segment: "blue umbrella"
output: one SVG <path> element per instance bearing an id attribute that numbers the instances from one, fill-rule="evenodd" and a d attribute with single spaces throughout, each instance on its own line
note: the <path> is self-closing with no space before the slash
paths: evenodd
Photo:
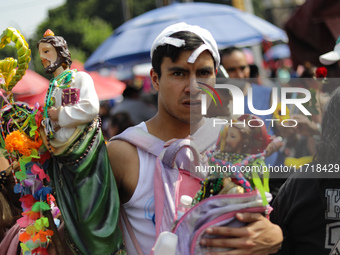
<path id="1" fill-rule="evenodd" d="M 98 48 L 89 58 L 85 64 L 85 69 L 89 71 L 107 66 L 128 65 L 132 65 L 150 61 L 149 53 L 153 41 L 162 30 L 168 26 L 180 22 L 185 22 L 192 25 L 198 25 L 210 31 L 217 42 L 219 48 L 224 48 L 232 45 L 241 47 L 254 45 L 259 43 L 263 40 L 272 41 L 287 41 L 287 37 L 284 31 L 268 22 L 254 15 L 239 10 L 231 6 L 216 4 L 193 2 L 191 3 L 175 3 L 168 6 L 152 10 L 126 22 L 114 31 L 114 33 L 102 44 Z"/>
<path id="2" fill-rule="evenodd" d="M 277 45 L 276 45 L 267 50 L 264 56 L 265 60 L 270 60 L 281 59 L 290 58 L 290 50 L 288 45 L 286 44 L 279 44 Z"/>

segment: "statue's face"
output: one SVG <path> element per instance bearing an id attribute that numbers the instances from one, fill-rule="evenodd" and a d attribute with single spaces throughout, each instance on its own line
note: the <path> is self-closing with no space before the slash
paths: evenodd
<path id="1" fill-rule="evenodd" d="M 61 62 L 60 58 L 59 58 L 56 50 L 51 44 L 47 43 L 40 43 L 39 46 L 39 53 L 43 67 L 44 67 L 46 73 L 54 73 L 58 67 L 60 67 L 62 63 Z"/>
<path id="2" fill-rule="evenodd" d="M 238 128 L 233 127 L 229 127 L 227 136 L 226 141 L 226 146 L 225 151 L 231 153 L 242 153 L 242 145 L 241 140 L 242 142 L 242 137 L 241 133 Z"/>

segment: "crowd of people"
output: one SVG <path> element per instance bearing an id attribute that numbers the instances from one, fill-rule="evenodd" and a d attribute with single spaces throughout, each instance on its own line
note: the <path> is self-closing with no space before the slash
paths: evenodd
<path id="1" fill-rule="evenodd" d="M 69 68 L 72 64 L 65 40 L 61 37 L 48 34 L 36 44 L 45 70 L 54 76 L 45 100 L 45 109 L 41 131 L 44 142 L 52 157 L 48 170 L 62 219 L 66 242 L 61 234 L 65 254 L 71 251 L 78 254 L 150 254 L 158 237 L 156 230 L 157 220 L 155 198 L 156 188 L 153 178 L 161 149 L 169 145 L 168 141 L 190 138 L 203 158 L 206 151 L 221 143 L 222 131 L 213 124 L 215 119 L 229 119 L 232 126 L 233 119 L 242 120 L 246 119 L 233 113 L 233 98 L 228 90 L 217 89 L 222 105 L 211 103 L 207 110 L 207 116 L 202 116 L 201 96 L 203 91 L 198 85 L 202 79 L 208 88 L 220 76 L 226 82 L 236 85 L 244 94 L 244 114 L 252 114 L 252 108 L 265 111 L 272 107 L 273 99 L 272 87 L 280 81 L 272 80 L 269 84 L 261 84 L 256 66 L 251 68 L 242 49 L 232 47 L 219 51 L 210 31 L 183 23 L 179 23 L 168 27 L 159 34 L 151 48 L 152 67 L 150 76 L 153 87 L 158 93 L 157 107 L 153 107 L 141 100 L 139 90 L 128 86 L 123 94 L 123 100 L 112 107 L 106 102 L 99 103 L 90 77 L 85 72 L 75 72 Z M 246 146 L 255 142 L 248 139 L 265 140 L 265 165 L 282 166 L 288 158 L 311 157 L 307 164 L 294 173 L 273 176 L 268 182 L 274 199 L 270 204 L 273 208 L 272 214 L 255 212 L 239 212 L 234 216 L 245 225 L 238 228 L 228 224 L 212 226 L 203 230 L 213 238 L 202 237 L 197 245 L 212 248 L 211 254 L 329 254 L 340 237 L 339 190 L 336 176 L 339 170 L 338 148 L 340 143 L 339 139 L 340 89 L 336 89 L 331 95 L 323 93 L 321 79 L 314 79 L 316 67 L 307 64 L 299 77 L 308 91 L 313 91 L 314 109 L 318 112 L 310 117 L 293 108 L 288 119 L 296 120 L 296 125 L 286 127 L 278 122 L 273 123 L 266 120 L 281 118 L 274 114 L 283 110 L 278 107 L 275 112 L 257 116 L 256 121 L 265 123 L 266 133 L 262 136 L 255 133 L 238 144 L 244 134 L 241 128 L 229 129 L 225 147 L 238 148 L 237 153 L 246 150 L 248 155 L 254 152 Z M 25 230 L 17 225 L 16 221 L 21 215 L 20 194 L 14 192 L 13 171 L 20 171 L 17 165 L 10 164 L 2 157 L 0 177 L 0 254 L 20 254 L 18 233 Z M 124 138 L 134 132 L 145 132 L 139 137 L 150 147 L 160 148 L 158 154 L 151 153 L 147 148 L 137 146 Z M 333 52 L 320 56 L 321 63 L 330 64 L 340 60 L 340 52 L 337 44 Z M 334 169 L 333 175 L 318 175 L 315 169 L 323 168 Z M 128 218 L 118 227 L 119 215 Z M 248 96 L 253 96 L 252 107 L 248 103 Z M 102 118 L 102 127 L 97 117 L 98 113 Z M 52 244 L 48 252 L 56 252 Z M 290 86 L 293 82 L 288 82 L 281 87 Z M 299 97 L 293 93 L 290 98 Z"/>

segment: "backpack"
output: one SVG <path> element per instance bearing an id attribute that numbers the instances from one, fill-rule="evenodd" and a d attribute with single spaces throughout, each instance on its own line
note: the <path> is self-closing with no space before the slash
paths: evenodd
<path id="1" fill-rule="evenodd" d="M 189 139 L 173 139 L 165 143 L 142 129 L 138 127 L 129 128 L 123 133 L 113 138 L 113 140 L 123 140 L 132 144 L 152 154 L 157 156 L 156 166 L 154 178 L 156 239 L 163 233 L 171 232 L 177 236 L 176 254 L 182 255 L 191 254 L 206 254 L 206 252 L 212 252 L 225 251 L 226 249 L 199 246 L 201 238 L 207 238 L 212 237 L 205 234 L 205 229 L 212 226 L 222 226 L 239 227 L 245 224 L 237 220 L 235 216 L 237 212 L 257 212 L 266 214 L 268 216 L 271 210 L 269 205 L 263 206 L 261 197 L 257 191 L 241 194 L 229 194 L 210 197 L 195 205 L 178 220 L 177 212 L 180 198 L 183 195 L 188 195 L 194 197 L 196 193 L 201 187 L 201 182 L 206 176 L 201 172 L 196 172 L 195 167 L 200 165 L 200 154 L 194 142 Z M 130 236 L 139 254 L 142 254 L 141 250 L 123 208 L 121 214 L 127 228 Z M 152 250 L 150 254 L 158 255 L 157 250 L 157 243 L 166 243 L 158 240 Z M 269 192 L 267 200 L 271 199 Z"/>

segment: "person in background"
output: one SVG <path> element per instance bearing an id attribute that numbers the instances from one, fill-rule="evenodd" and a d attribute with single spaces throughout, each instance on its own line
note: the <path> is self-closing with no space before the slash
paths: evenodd
<path id="1" fill-rule="evenodd" d="M 230 47 L 220 51 L 221 59 L 221 64 L 225 69 L 229 76 L 231 84 L 235 84 L 242 90 L 245 97 L 244 104 L 244 113 L 248 114 L 252 114 L 248 106 L 248 89 L 252 87 L 253 93 L 253 105 L 256 110 L 267 110 L 271 108 L 271 101 L 272 89 L 271 87 L 263 86 L 253 83 L 255 80 L 250 78 L 250 68 L 247 62 L 246 56 L 242 50 L 236 47 Z M 272 127 L 266 119 L 275 119 L 271 113 L 267 115 L 259 115 L 266 125 L 269 135 L 274 136 L 290 137 L 293 134 L 290 128 L 288 133 L 284 131 L 289 130 L 281 127 L 281 125 L 275 125 Z M 284 152 L 278 151 L 277 148 L 275 152 L 265 159 L 267 166 L 279 166 L 284 164 L 285 155 Z M 270 189 L 274 197 L 279 188 L 286 179 L 280 175 L 280 178 L 270 178 Z M 232 112 L 231 100 L 228 105 L 231 112 Z"/>
<path id="2" fill-rule="evenodd" d="M 122 102 L 118 103 L 114 108 L 113 107 L 110 113 L 112 115 L 123 112 L 127 112 L 130 116 L 131 119 L 135 125 L 147 120 L 153 117 L 156 113 L 157 109 L 143 101 L 140 96 L 140 90 L 135 88 L 131 86 L 127 86 L 123 93 L 123 98 Z"/>
<path id="3" fill-rule="evenodd" d="M 128 113 L 126 112 L 121 112 L 114 115 L 109 119 L 110 121 L 109 125 L 108 132 L 109 137 L 112 137 L 121 133 L 126 129 L 129 127 L 134 126 L 134 124 L 131 119 Z"/>
<path id="4" fill-rule="evenodd" d="M 101 127 L 103 134 L 105 140 L 107 140 L 111 137 L 108 132 L 110 124 L 110 110 L 111 106 L 110 105 L 110 101 L 106 100 L 107 101 L 100 101 L 100 104 L 99 115 L 101 119 L 102 123 L 102 127 Z"/>
<path id="5" fill-rule="evenodd" d="M 339 173 L 340 159 L 339 155 L 340 145 L 340 88 L 338 88 L 326 105 L 322 120 L 321 137 L 316 152 L 313 163 L 306 165 L 298 172 L 289 177 L 279 191 L 273 203 L 274 210 L 271 215 L 272 222 L 279 224 L 283 231 L 284 239 L 282 246 L 278 253 L 281 255 L 298 255 L 302 254 L 317 255 L 329 255 L 332 248 L 339 238 L 340 234 L 339 195 L 340 194 L 339 179 Z"/>

